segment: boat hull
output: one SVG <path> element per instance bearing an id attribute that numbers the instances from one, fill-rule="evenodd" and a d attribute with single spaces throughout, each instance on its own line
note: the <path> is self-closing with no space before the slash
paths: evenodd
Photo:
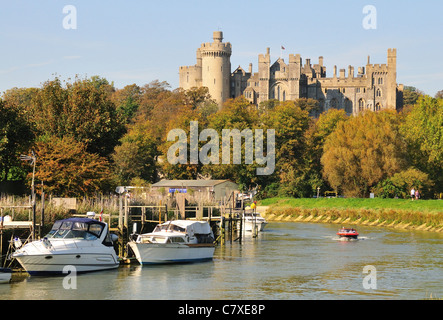
<path id="1" fill-rule="evenodd" d="M 74 270 L 79 273 L 98 271 L 117 268 L 120 264 L 117 258 L 111 254 L 96 254 L 92 253 L 88 254 L 69 253 L 65 254 L 59 254 L 23 255 L 15 255 L 15 257 L 28 274 L 35 275 L 68 274 Z"/>
<path id="2" fill-rule="evenodd" d="M 212 260 L 215 248 L 214 244 L 166 244 L 140 243 L 130 242 L 129 245 L 134 253 L 139 263 L 143 265 L 150 264 L 186 263 Z"/>
<path id="3" fill-rule="evenodd" d="M 254 231 L 256 227 L 257 232 L 258 231 L 263 231 L 265 227 L 267 224 L 267 222 L 257 222 L 243 221 L 243 230 L 246 231 Z M 240 229 L 240 222 L 238 222 L 238 226 Z"/>
<path id="4" fill-rule="evenodd" d="M 338 234 L 338 236 L 342 239 L 358 239 L 358 233 L 357 235 L 353 234 L 355 235 L 346 235 Z"/>

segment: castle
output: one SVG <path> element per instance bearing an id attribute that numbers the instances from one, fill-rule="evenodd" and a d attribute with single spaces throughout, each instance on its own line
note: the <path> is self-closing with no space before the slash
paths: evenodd
<path id="1" fill-rule="evenodd" d="M 271 65 L 270 51 L 268 47 L 266 53 L 258 56 L 258 72 L 253 73 L 251 62 L 247 72 L 239 66 L 235 71 L 231 72 L 230 57 L 232 53 L 232 46 L 229 42 L 223 43 L 223 33 L 215 30 L 212 43 L 203 43 L 197 50 L 197 63 L 193 66 L 181 66 L 179 70 L 179 86 L 185 90 L 195 87 L 207 87 L 212 98 L 220 105 L 228 99 L 237 97 L 242 95 L 253 104 L 257 105 L 266 100 L 275 99 L 281 101 L 308 98 L 316 99 L 319 103 L 320 108 L 319 113 L 331 108 L 344 109 L 347 114 L 357 114 L 362 111 L 367 110 L 377 111 L 384 109 L 396 109 L 402 106 L 402 99 L 403 85 L 396 85 L 396 49 L 387 49 L 387 64 L 370 64 L 369 56 L 366 66 L 359 67 L 355 76 L 353 66 L 348 66 L 347 75 L 345 69 L 340 69 L 338 74 L 335 65 L 332 77 L 326 77 L 326 68 L 323 64 L 323 56 L 319 57 L 318 64 L 311 64 L 311 59 L 306 59 L 303 65 L 300 54 L 290 54 L 288 64 L 280 57 Z"/>

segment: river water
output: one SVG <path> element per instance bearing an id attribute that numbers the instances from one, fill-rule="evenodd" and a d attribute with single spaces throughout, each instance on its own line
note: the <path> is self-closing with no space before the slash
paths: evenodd
<path id="1" fill-rule="evenodd" d="M 237 240 L 216 248 L 213 261 L 191 264 L 146 266 L 132 265 L 122 266 L 115 270 L 97 272 L 79 275 L 69 282 L 70 289 L 64 288 L 64 277 L 14 277 L 10 284 L 0 284 L 0 299 L 98 299 L 160 299 L 164 300 L 187 299 L 191 300 L 248 299 L 262 300 L 291 299 L 425 299 L 433 297 L 443 298 L 443 235 L 438 233 L 413 231 L 400 231 L 392 229 L 362 226 L 358 228 L 361 240 L 355 241 L 338 241 L 336 234 L 338 225 L 307 223 L 271 223 L 256 238 L 247 232 L 241 244 Z M 364 271 L 365 266 L 370 269 Z"/>

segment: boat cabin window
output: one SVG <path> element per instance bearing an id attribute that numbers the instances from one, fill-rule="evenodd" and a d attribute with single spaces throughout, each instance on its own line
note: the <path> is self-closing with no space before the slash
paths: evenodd
<path id="1" fill-rule="evenodd" d="M 168 239 L 167 237 L 159 236 L 150 236 L 146 237 L 142 237 L 141 239 L 141 243 L 166 243 Z"/>
<path id="2" fill-rule="evenodd" d="M 181 237 L 170 237 L 168 241 L 168 243 L 181 243 L 185 242 L 183 238 Z"/>
<path id="3" fill-rule="evenodd" d="M 185 241 L 183 237 L 173 237 L 155 236 L 143 236 L 140 238 L 140 242 L 143 243 L 184 243 Z"/>
<path id="4" fill-rule="evenodd" d="M 53 226 L 51 231 L 45 236 L 48 238 L 76 239 L 95 240 L 100 237 L 101 233 L 103 230 L 103 225 L 101 224 L 78 222 L 80 221 L 57 221 Z"/>

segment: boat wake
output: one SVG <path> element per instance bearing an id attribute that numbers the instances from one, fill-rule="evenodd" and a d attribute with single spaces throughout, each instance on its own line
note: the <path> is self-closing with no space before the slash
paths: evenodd
<path id="1" fill-rule="evenodd" d="M 366 237 L 360 237 L 356 239 L 352 238 L 338 237 L 330 237 L 331 240 L 345 242 L 353 242 L 361 240 L 367 240 L 370 238 Z"/>

